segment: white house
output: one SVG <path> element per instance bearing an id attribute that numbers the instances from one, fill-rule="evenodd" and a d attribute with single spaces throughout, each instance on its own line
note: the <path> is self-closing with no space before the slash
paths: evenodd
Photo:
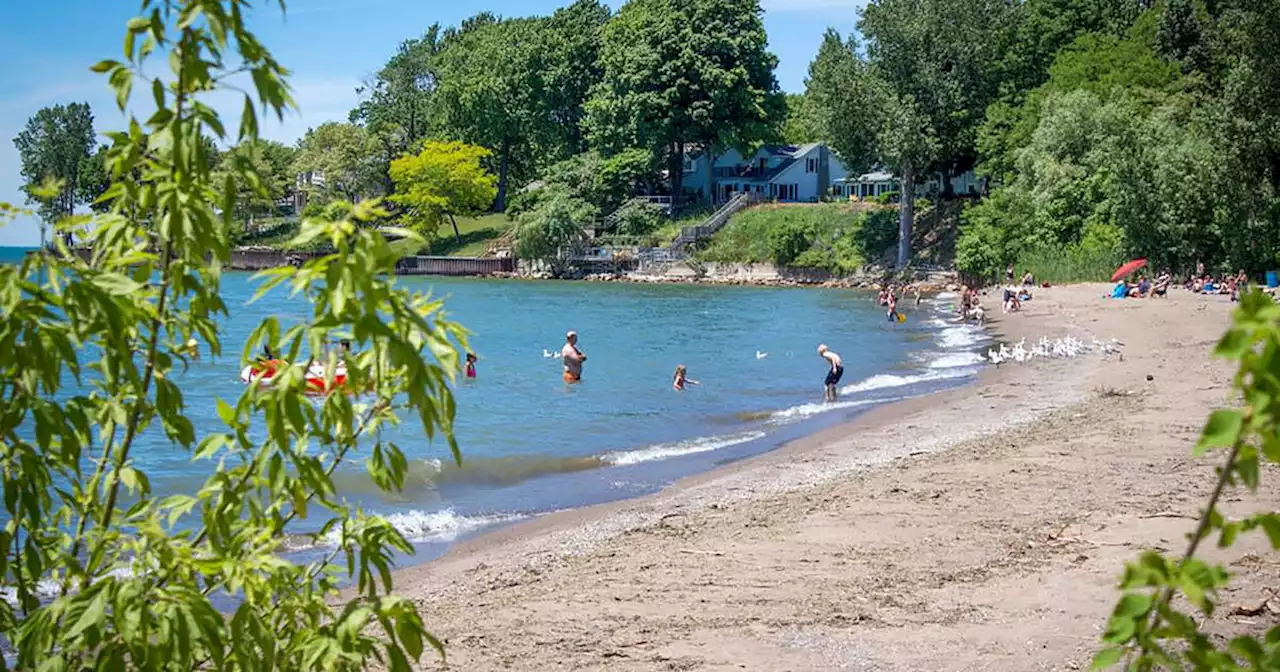
<path id="1" fill-rule="evenodd" d="M 709 165 L 706 152 L 687 153 L 684 162 L 683 186 L 686 192 L 706 197 L 708 188 L 712 190 L 711 195 L 716 202 L 728 201 L 736 193 L 750 191 L 783 202 L 816 202 L 829 191 L 833 182 L 848 176 L 844 165 L 823 143 L 812 143 L 799 146 L 764 146 L 747 158 L 734 149 L 715 156 L 714 165 Z"/>
<path id="2" fill-rule="evenodd" d="M 887 193 L 900 191 L 901 180 L 886 170 L 877 170 L 857 176 L 846 176 L 833 180 L 831 187 L 831 196 L 843 199 L 872 199 Z M 981 194 L 985 186 L 984 179 L 977 177 L 973 170 L 952 176 L 950 180 L 953 193 L 959 196 Z M 918 183 L 916 187 L 916 196 L 935 196 L 942 191 L 940 180 L 935 176 L 928 180 Z"/>

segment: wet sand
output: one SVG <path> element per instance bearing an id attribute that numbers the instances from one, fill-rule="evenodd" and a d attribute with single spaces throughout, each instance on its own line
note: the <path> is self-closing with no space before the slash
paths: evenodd
<path id="1" fill-rule="evenodd" d="M 1168 300 L 1103 301 L 1101 285 L 1040 290 L 1022 314 L 996 316 L 991 328 L 1008 341 L 1065 336 L 1123 342 L 1122 353 L 994 366 L 973 386 L 886 406 L 763 456 L 692 478 L 649 497 L 545 516 L 459 545 L 442 559 L 397 572 L 397 592 L 416 601 L 429 629 L 447 643 L 450 668 L 472 670 L 1086 670 L 1115 599 L 1115 581 L 1125 562 L 1151 546 L 1180 554 L 1221 456 L 1193 459 L 1190 452 L 1209 409 L 1230 402 L 1230 367 L 1208 356 L 1230 315 L 1227 299 L 1173 292 Z M 1238 574 L 1212 627 L 1221 633 L 1265 629 L 1267 617 L 1230 616 L 1230 604 L 1257 602 L 1278 564 L 1265 553 L 1265 539 L 1250 535 L 1222 557 Z M 1274 488 L 1256 498 L 1231 493 L 1228 509 L 1280 506 L 1280 494 Z"/>

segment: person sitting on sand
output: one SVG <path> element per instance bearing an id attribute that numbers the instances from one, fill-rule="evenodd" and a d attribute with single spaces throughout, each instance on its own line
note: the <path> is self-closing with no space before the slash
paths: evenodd
<path id="1" fill-rule="evenodd" d="M 1172 277 L 1170 272 L 1166 269 L 1157 275 L 1155 283 L 1149 296 L 1152 297 L 1158 296 L 1163 298 L 1167 298 L 1167 292 L 1169 287 L 1172 282 Z"/>
<path id="2" fill-rule="evenodd" d="M 1024 287 L 1034 287 L 1035 284 L 1034 277 L 1030 269 L 1027 269 L 1021 279 L 1021 285 Z"/>
<path id="3" fill-rule="evenodd" d="M 1144 274 L 1139 276 L 1139 282 L 1135 285 L 1131 286 L 1128 292 L 1128 296 L 1134 298 L 1146 298 L 1150 292 L 1151 286 L 1149 281 Z"/>
<path id="4" fill-rule="evenodd" d="M 836 387 L 843 375 L 843 363 L 841 357 L 835 352 L 830 350 L 826 344 L 820 344 L 818 348 L 818 354 L 830 364 L 830 368 L 824 380 L 824 400 L 830 402 L 835 402 L 837 395 L 837 391 Z"/>
<path id="5" fill-rule="evenodd" d="M 683 391 L 687 385 L 700 385 L 699 381 L 687 379 L 687 371 L 686 366 L 682 364 L 677 366 L 674 373 L 672 385 L 675 390 L 679 391 Z"/>
<path id="6" fill-rule="evenodd" d="M 477 358 L 475 354 L 469 352 L 466 354 L 465 367 L 465 374 L 467 378 L 474 379 L 477 377 L 476 372 L 476 366 Z"/>
<path id="7" fill-rule="evenodd" d="M 564 373 L 563 377 L 566 383 L 577 383 L 581 382 L 583 364 L 587 358 L 576 345 L 578 338 L 576 332 L 570 330 L 566 336 L 566 342 L 561 351 Z"/>

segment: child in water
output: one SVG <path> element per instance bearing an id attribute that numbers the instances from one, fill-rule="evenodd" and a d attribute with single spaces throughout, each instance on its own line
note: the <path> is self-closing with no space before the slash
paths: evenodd
<path id="1" fill-rule="evenodd" d="M 698 381 L 688 379 L 686 365 L 678 365 L 675 370 L 673 378 L 673 388 L 679 392 L 685 389 L 686 384 L 693 385 L 700 385 Z"/>
<path id="2" fill-rule="evenodd" d="M 468 352 L 466 356 L 465 373 L 466 377 L 472 379 L 476 378 L 476 365 L 477 357 L 472 353 Z"/>

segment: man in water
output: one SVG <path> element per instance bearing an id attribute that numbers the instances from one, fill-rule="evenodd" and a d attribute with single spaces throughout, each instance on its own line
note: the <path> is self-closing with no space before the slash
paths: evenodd
<path id="1" fill-rule="evenodd" d="M 582 365 L 587 357 L 577 348 L 577 333 L 571 330 L 566 337 L 566 342 L 561 351 L 561 356 L 564 368 L 564 379 L 566 383 L 577 383 L 581 381 Z"/>
<path id="2" fill-rule="evenodd" d="M 835 352 L 830 350 L 827 345 L 821 344 L 818 348 L 818 354 L 826 360 L 827 360 L 831 367 L 824 381 L 824 401 L 832 402 L 836 400 L 836 387 L 843 375 L 843 363 L 841 357 Z"/>

